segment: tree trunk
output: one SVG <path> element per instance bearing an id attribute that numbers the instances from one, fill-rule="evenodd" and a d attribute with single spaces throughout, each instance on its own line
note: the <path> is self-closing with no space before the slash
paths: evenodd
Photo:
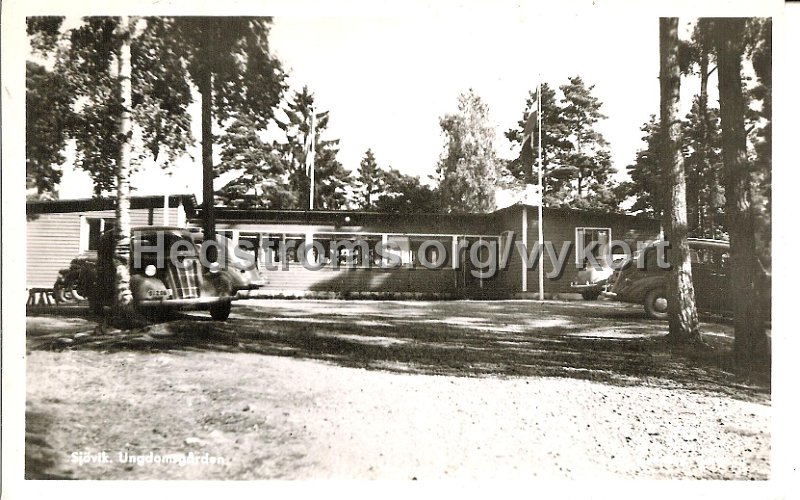
<path id="1" fill-rule="evenodd" d="M 132 308 L 133 299 L 130 287 L 130 274 L 129 269 L 131 228 L 130 215 L 130 182 L 132 129 L 131 108 L 132 104 L 131 61 L 131 19 L 127 16 L 122 16 L 119 24 L 118 35 L 121 40 L 121 45 L 118 61 L 118 77 L 119 84 L 121 111 L 119 126 L 120 148 L 116 176 L 117 188 L 116 227 L 117 239 L 115 249 L 115 305 L 122 308 Z"/>
<path id="2" fill-rule="evenodd" d="M 701 146 L 698 151 L 698 165 L 700 166 L 697 204 L 698 216 L 698 223 L 701 230 L 701 236 L 705 237 L 710 234 L 713 238 L 714 231 L 713 227 L 714 223 L 713 215 L 708 217 L 709 210 L 714 204 L 713 190 L 718 183 L 709 159 L 712 155 L 712 147 L 710 137 L 711 123 L 708 108 L 708 82 L 710 74 L 709 67 L 709 42 L 705 38 L 700 45 L 700 58 L 699 62 L 700 78 L 700 90 L 698 108 L 700 119 L 700 140 Z M 702 26 L 708 26 L 708 22 L 702 21 Z"/>
<path id="3" fill-rule="evenodd" d="M 212 84 L 212 69 L 210 65 L 213 57 L 211 44 L 213 28 L 209 19 L 205 23 L 205 31 L 207 35 L 205 39 L 204 48 L 205 55 L 204 68 L 199 83 L 199 88 L 201 96 L 201 139 L 203 178 L 203 220 L 204 240 L 215 240 L 214 192 L 213 185 L 214 178 L 213 157 L 212 112 L 213 99 Z M 214 247 L 208 256 L 211 261 L 215 260 L 215 256 L 211 255 Z"/>
<path id="4" fill-rule="evenodd" d="M 661 167 L 669 193 L 669 197 L 665 225 L 666 239 L 670 242 L 669 261 L 671 268 L 668 281 L 668 293 L 669 339 L 673 342 L 700 342 L 700 337 L 691 270 L 691 263 L 687 238 L 687 220 L 686 183 L 683 157 L 680 146 L 681 126 L 678 118 L 680 94 L 680 72 L 678 58 L 678 18 L 660 18 L 660 74 L 661 96 L 661 129 L 663 136 L 662 144 Z"/>
<path id="5" fill-rule="evenodd" d="M 708 78 L 708 68 L 709 60 L 705 45 L 702 45 L 699 49 L 701 53 L 699 58 L 700 88 L 698 99 L 699 131 L 699 146 L 696 153 L 695 171 L 692 172 L 688 189 L 691 204 L 689 208 L 690 223 L 689 232 L 696 237 L 706 237 L 706 228 L 704 224 L 704 204 L 709 200 L 704 200 L 703 195 L 709 171 L 707 150 L 710 146 L 708 140 L 708 108 L 707 104 L 708 98 L 707 88 Z"/>
<path id="6" fill-rule="evenodd" d="M 718 55 L 719 87 L 727 221 L 731 247 L 731 261 L 730 270 L 734 317 L 735 342 L 734 351 L 738 370 L 748 377 L 755 373 L 769 373 L 770 359 L 770 349 L 759 307 L 757 292 L 757 281 L 760 276 L 760 267 L 757 261 L 754 218 L 752 210 L 752 184 L 746 156 L 746 134 L 744 124 L 745 104 L 742 90 L 741 69 L 741 60 L 743 52 L 744 18 L 725 18 L 714 21 Z"/>

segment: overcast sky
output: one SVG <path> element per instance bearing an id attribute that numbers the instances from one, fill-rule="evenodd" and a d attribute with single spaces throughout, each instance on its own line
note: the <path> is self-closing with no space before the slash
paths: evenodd
<path id="1" fill-rule="evenodd" d="M 347 169 L 355 170 L 368 147 L 373 149 L 380 166 L 390 166 L 426 180 L 433 174 L 444 144 L 438 117 L 456 110 L 458 94 L 472 88 L 489 105 L 491 118 L 497 128 L 496 150 L 501 158 L 513 158 L 516 153 L 502 134 L 521 118 L 528 91 L 535 89 L 539 78 L 555 87 L 564 84 L 569 76 L 580 75 L 603 103 L 602 111 L 609 117 L 597 126 L 610 143 L 614 165 L 622 173 L 641 145 L 640 127 L 658 108 L 658 19 L 655 15 L 631 17 L 604 14 L 523 16 L 504 14 L 407 16 L 403 17 L 276 17 L 270 38 L 271 48 L 288 70 L 293 89 L 308 85 L 317 98 L 317 109 L 331 111 L 327 139 L 341 139 L 339 159 Z M 131 180 L 138 194 L 185 192 L 201 193 L 199 144 L 193 159 L 184 158 L 166 174 L 158 169 L 146 168 Z M 89 196 L 92 188 L 85 173 L 67 171 L 60 190 L 63 198 Z M 694 82 L 684 81 L 685 105 L 690 101 Z M 195 123 L 195 136 L 200 138 L 199 123 Z"/>
<path id="2" fill-rule="evenodd" d="M 554 86 L 564 84 L 569 76 L 581 75 L 587 83 L 596 85 L 595 93 L 604 103 L 603 111 L 610 117 L 600 128 L 612 144 L 615 163 L 621 168 L 633 157 L 640 135 L 638 128 L 658 107 L 658 46 L 656 17 L 646 22 L 624 23 L 608 17 L 473 17 L 463 16 L 416 19 L 380 18 L 376 19 L 276 18 L 272 41 L 275 51 L 291 71 L 293 84 L 307 83 L 316 95 L 321 109 L 331 109 L 330 136 L 341 138 L 341 159 L 345 166 L 356 167 L 367 148 L 372 148 L 380 164 L 425 177 L 433 173 L 443 145 L 438 118 L 456 109 L 458 94 L 472 88 L 487 102 L 498 133 L 496 147 L 500 157 L 511 158 L 512 152 L 503 134 L 521 118 L 527 93 L 536 87 L 539 77 Z"/>

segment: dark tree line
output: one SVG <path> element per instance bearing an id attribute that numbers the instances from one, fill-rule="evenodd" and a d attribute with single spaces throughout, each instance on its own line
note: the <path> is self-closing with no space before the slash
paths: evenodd
<path id="1" fill-rule="evenodd" d="M 541 85 L 543 198 L 546 206 L 581 208 L 597 208 L 613 211 L 618 210 L 619 202 L 611 176 L 616 172 L 611 163 L 609 144 L 600 132 L 596 131 L 596 125 L 607 117 L 601 112 L 602 102 L 592 94 L 594 86 L 586 84 L 580 76 L 574 76 L 558 88 L 562 96 L 558 98 L 555 90 L 546 82 Z M 527 98 L 523 115 L 516 128 L 508 130 L 505 135 L 509 141 L 520 145 L 522 149 L 519 157 L 509 162 L 507 167 L 512 177 L 519 183 L 527 183 L 525 172 L 535 163 L 538 153 L 536 141 L 523 143 L 525 128 L 528 123 L 532 137 L 537 138 L 539 133 L 535 113 L 538 96 L 536 91 L 532 91 Z"/>
<path id="2" fill-rule="evenodd" d="M 654 119 L 646 126 L 648 147 L 637 156 L 637 164 L 630 170 L 638 176 L 647 175 L 646 169 L 652 169 L 653 177 L 664 179 L 667 196 L 659 196 L 657 185 L 641 183 L 635 189 L 653 189 L 640 199 L 643 207 L 663 216 L 666 235 L 671 245 L 670 263 L 672 267 L 669 288 L 670 338 L 677 342 L 700 340 L 694 300 L 687 237 L 693 232 L 700 237 L 717 224 L 730 239 L 731 259 L 728 269 L 733 306 L 735 335 L 734 354 L 738 369 L 747 376 L 768 373 L 771 355 L 764 324 L 767 318 L 768 272 L 761 254 L 769 248 L 771 145 L 771 27 L 769 19 L 709 18 L 699 20 L 690 43 L 682 45 L 677 37 L 678 18 L 661 18 L 660 23 L 661 77 L 661 120 L 657 127 Z M 686 121 L 677 118 L 681 73 L 692 64 L 697 64 L 701 75 L 701 90 Z M 707 80 L 711 59 L 718 65 L 719 112 L 708 107 Z M 745 56 L 751 59 L 758 81 L 751 87 L 746 85 L 743 66 Z"/>

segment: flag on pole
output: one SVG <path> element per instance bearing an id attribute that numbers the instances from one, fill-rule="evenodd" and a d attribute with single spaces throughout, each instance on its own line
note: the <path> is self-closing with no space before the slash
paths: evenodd
<path id="1" fill-rule="evenodd" d="M 523 131 L 523 142 L 530 141 L 536 128 L 538 116 L 538 103 L 536 109 L 531 110 L 525 124 Z"/>
<path id="2" fill-rule="evenodd" d="M 527 119 L 523 130 L 522 143 L 522 149 L 520 155 L 520 159 L 526 176 L 525 183 L 533 183 L 532 174 L 532 166 L 534 162 L 534 141 L 533 137 L 534 133 L 537 129 L 538 117 L 537 109 L 532 109 Z"/>
<path id="3" fill-rule="evenodd" d="M 309 180 L 309 209 L 314 209 L 315 186 L 314 188 L 315 178 L 314 166 L 315 158 L 315 114 L 312 106 L 310 116 L 310 123 L 308 132 L 306 136 L 304 148 L 305 150 L 305 167 L 307 176 Z"/>

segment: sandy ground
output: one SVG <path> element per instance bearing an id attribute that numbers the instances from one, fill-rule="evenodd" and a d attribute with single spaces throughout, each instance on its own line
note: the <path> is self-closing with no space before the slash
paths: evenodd
<path id="1" fill-rule="evenodd" d="M 45 339 L 87 329 L 89 319 L 30 316 L 27 391 L 27 466 L 29 477 L 106 479 L 147 479 L 502 478 L 603 478 L 608 477 L 764 479 L 770 477 L 770 394 L 738 383 L 715 363 L 707 365 L 630 342 L 639 326 L 639 337 L 663 335 L 663 324 L 640 320 L 638 311 L 608 303 L 541 305 L 525 329 L 503 319 L 503 314 L 532 305 L 487 303 L 401 303 L 276 301 L 239 308 L 227 324 L 190 318 L 176 323 L 200 330 L 203 342 L 171 349 L 155 341 L 171 338 L 163 329 L 150 331 L 152 345 L 142 350 L 140 341 L 121 345 L 116 341 L 52 351 L 55 343 L 30 343 L 30 339 Z M 223 464 L 133 464 L 120 461 L 120 452 L 133 456 L 188 454 L 198 457 L 222 457 Z M 729 342 L 729 327 L 723 324 L 703 324 L 713 339 Z M 76 452 L 92 458 L 105 450 L 109 463 L 78 464 Z M 613 349 L 596 339 L 611 337 L 612 324 L 617 332 Z M 568 344 L 566 336 L 589 337 L 592 343 Z M 590 367 L 600 367 L 609 376 L 593 376 Z M 248 330 L 259 317 L 259 336 Z M 444 336 L 442 322 L 455 326 Z M 237 342 L 222 343 L 234 331 Z M 554 321 L 570 323 L 547 330 Z M 254 353 L 256 343 L 267 351 Z"/>

